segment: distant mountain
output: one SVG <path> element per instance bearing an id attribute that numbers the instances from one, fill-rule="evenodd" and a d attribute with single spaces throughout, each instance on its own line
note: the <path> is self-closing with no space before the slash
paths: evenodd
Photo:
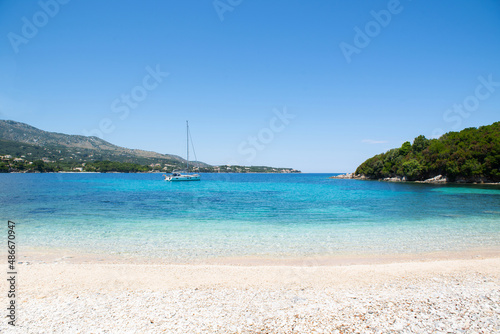
<path id="1" fill-rule="evenodd" d="M 99 138 L 43 131 L 27 124 L 8 120 L 0 120 L 0 172 L 33 172 L 36 168 L 31 163 L 36 162 L 49 164 L 45 166 L 39 166 L 38 171 L 69 171 L 77 169 L 88 171 L 100 170 L 103 161 L 110 161 L 114 163 L 105 165 L 117 171 L 126 170 L 135 171 L 144 169 L 130 164 L 147 165 L 145 170 L 168 171 L 185 168 L 186 160 L 178 156 L 117 146 Z M 199 172 L 262 173 L 295 173 L 300 171 L 290 168 L 276 168 L 264 166 L 212 166 L 202 162 L 196 161 L 189 164 Z"/>
<path id="2" fill-rule="evenodd" d="M 0 120 L 0 143 L 2 150 L 1 154 L 9 154 L 15 156 L 25 155 L 29 152 L 32 159 L 40 159 L 44 158 L 55 161 L 75 161 L 88 162 L 92 161 L 105 160 L 143 164 L 159 163 L 164 164 L 181 165 L 185 164 L 185 160 L 176 155 L 162 154 L 156 152 L 125 148 L 117 146 L 97 137 L 89 137 L 78 135 L 69 135 L 60 133 L 43 131 L 27 124 L 22 123 L 9 120 Z M 208 166 L 207 164 L 199 163 L 202 165 Z"/>

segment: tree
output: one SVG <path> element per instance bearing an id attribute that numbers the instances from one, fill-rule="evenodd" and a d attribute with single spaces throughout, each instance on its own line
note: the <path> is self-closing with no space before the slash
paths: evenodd
<path id="1" fill-rule="evenodd" d="M 9 166 L 4 163 L 5 162 L 0 162 L 0 173 L 5 173 L 9 172 Z"/>
<path id="2" fill-rule="evenodd" d="M 480 163 L 476 160 L 475 159 L 472 159 L 468 160 L 461 166 L 460 171 L 461 175 L 468 176 L 468 177 L 472 176 L 480 176 L 482 173 L 482 167 Z"/>
<path id="3" fill-rule="evenodd" d="M 41 172 L 45 171 L 45 163 L 41 160 L 35 160 L 32 165 L 34 170 L 37 171 Z"/>
<path id="4" fill-rule="evenodd" d="M 402 168 L 403 166 L 403 172 L 406 177 L 411 180 L 417 179 L 420 175 L 422 171 L 422 167 L 420 163 L 415 159 L 411 159 L 403 163 Z"/>
<path id="5" fill-rule="evenodd" d="M 411 143 L 407 141 L 408 142 L 403 143 L 403 144 L 399 150 L 399 155 L 404 156 L 411 152 L 412 147 Z"/>
<path id="6" fill-rule="evenodd" d="M 430 144 L 428 139 L 425 136 L 421 135 L 414 139 L 412 147 L 412 151 L 416 153 L 420 152 L 427 148 L 429 145 Z"/>

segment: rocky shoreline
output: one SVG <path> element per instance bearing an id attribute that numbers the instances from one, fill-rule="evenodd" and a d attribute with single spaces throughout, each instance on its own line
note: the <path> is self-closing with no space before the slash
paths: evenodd
<path id="1" fill-rule="evenodd" d="M 410 182 L 432 184 L 444 184 L 448 183 L 457 184 L 490 184 L 499 185 L 500 182 L 491 182 L 490 180 L 483 178 L 459 178 L 453 181 L 449 181 L 448 177 L 442 175 L 438 175 L 429 179 L 413 181 L 409 180 L 405 177 L 395 176 L 396 177 L 379 178 L 377 179 L 368 177 L 362 174 L 348 173 L 329 177 L 331 179 L 345 179 L 368 180 L 372 180 L 390 182 Z"/>

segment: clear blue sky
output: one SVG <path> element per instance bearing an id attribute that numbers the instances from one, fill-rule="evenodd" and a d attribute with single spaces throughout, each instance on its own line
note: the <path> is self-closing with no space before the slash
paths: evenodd
<path id="1" fill-rule="evenodd" d="M 500 2 L 495 0 L 466 1 L 460 0 L 433 1 L 413 0 L 356 2 L 340 1 L 243 0 L 193 1 L 92 1 L 72 0 L 60 5 L 56 0 L 26 1 L 0 1 L 0 118 L 24 122 L 44 130 L 83 135 L 99 129 L 103 138 L 117 145 L 185 156 L 185 120 L 189 119 L 198 159 L 213 164 L 267 165 L 298 168 L 305 172 L 350 172 L 370 156 L 398 146 L 420 134 L 430 137 L 439 133 L 500 121 Z M 295 115 L 283 121 L 277 118 L 275 111 Z M 162 73 L 151 76 L 158 69 Z"/>

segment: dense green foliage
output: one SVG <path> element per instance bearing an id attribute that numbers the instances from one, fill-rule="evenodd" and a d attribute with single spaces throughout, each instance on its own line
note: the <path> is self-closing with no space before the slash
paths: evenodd
<path id="1" fill-rule="evenodd" d="M 86 164 L 84 170 L 92 172 L 100 172 L 104 173 L 109 172 L 120 172 L 124 173 L 135 172 L 146 172 L 152 170 L 152 167 L 131 163 L 120 162 L 112 161 L 98 161 L 88 164 Z"/>
<path id="2" fill-rule="evenodd" d="M 19 157 L 23 156 L 30 161 L 45 159 L 58 162 L 63 165 L 81 166 L 82 163 L 98 161 L 113 161 L 146 165 L 158 163 L 171 165 L 175 168 L 181 168 L 185 163 L 181 160 L 179 161 L 170 159 L 143 157 L 117 153 L 105 150 L 77 148 L 68 147 L 61 145 L 49 145 L 41 146 L 20 142 L 0 139 L 0 155 L 10 155 L 14 157 Z"/>
<path id="3" fill-rule="evenodd" d="M 60 165 L 46 163 L 41 160 L 36 160 L 30 164 L 25 161 L 0 161 L 0 173 L 6 173 L 14 171 L 17 172 L 56 172 L 64 170 Z"/>
<path id="4" fill-rule="evenodd" d="M 107 160 L 103 161 L 96 161 L 88 163 L 55 161 L 45 162 L 42 160 L 31 161 L 23 159 L 16 161 L 14 157 L 0 160 L 0 173 L 17 172 L 29 173 L 40 172 L 98 172 L 102 173 L 115 172 L 127 173 L 154 172 L 158 172 L 169 173 L 178 168 L 171 165 L 167 166 L 159 165 L 143 165 L 132 163 L 112 161 Z M 289 168 L 276 168 L 264 166 L 231 166 L 226 165 L 222 166 L 214 166 L 204 167 L 190 166 L 190 172 L 214 173 L 294 173 L 299 171 Z"/>
<path id="5" fill-rule="evenodd" d="M 355 173 L 364 175 L 370 178 L 405 177 L 409 180 L 423 180 L 440 175 L 446 176 L 449 180 L 454 181 L 458 179 L 473 180 L 485 179 L 495 182 L 500 182 L 500 121 L 490 125 L 477 128 L 468 128 L 458 132 L 450 132 L 445 134 L 438 139 L 428 139 L 423 136 L 419 136 L 413 140 L 413 144 L 406 142 L 399 148 L 389 150 L 385 153 L 379 154 L 363 162 L 357 169 Z"/>

